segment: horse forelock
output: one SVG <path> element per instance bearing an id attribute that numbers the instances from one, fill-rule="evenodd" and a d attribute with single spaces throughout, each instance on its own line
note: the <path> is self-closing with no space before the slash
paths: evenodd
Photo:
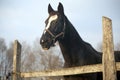
<path id="1" fill-rule="evenodd" d="M 48 22 L 45 29 L 47 29 L 45 30 L 49 29 L 51 22 L 57 19 L 58 19 L 58 15 L 56 14 L 51 16 L 50 16 L 48 20 Z M 44 35 L 46 32 L 47 31 L 44 31 Z"/>

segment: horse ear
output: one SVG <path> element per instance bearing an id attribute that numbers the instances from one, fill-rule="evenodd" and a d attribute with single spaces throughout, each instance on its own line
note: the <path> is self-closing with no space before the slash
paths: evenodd
<path id="1" fill-rule="evenodd" d="M 49 15 L 52 11 L 54 11 L 50 4 L 48 6 L 48 11 Z"/>
<path id="2" fill-rule="evenodd" d="M 63 5 L 59 2 L 58 8 L 58 12 L 64 15 L 64 10 Z"/>

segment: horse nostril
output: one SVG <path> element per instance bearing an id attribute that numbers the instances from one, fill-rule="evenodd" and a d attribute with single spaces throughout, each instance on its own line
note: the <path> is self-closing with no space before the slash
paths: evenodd
<path id="1" fill-rule="evenodd" d="M 42 40 L 41 39 L 40 44 L 43 44 L 44 42 L 44 40 Z"/>
<path id="2" fill-rule="evenodd" d="M 44 41 L 45 40 L 41 40 L 42 44 Z"/>

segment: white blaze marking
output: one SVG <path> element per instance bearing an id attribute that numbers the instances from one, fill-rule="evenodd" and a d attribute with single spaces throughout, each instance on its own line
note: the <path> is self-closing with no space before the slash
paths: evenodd
<path id="1" fill-rule="evenodd" d="M 50 23 L 58 18 L 58 16 L 56 15 L 54 15 L 50 17 L 48 21 L 48 23 L 45 29 L 48 29 L 50 27 Z M 46 32 L 47 31 L 44 31 L 44 35 Z"/>
<path id="2" fill-rule="evenodd" d="M 44 42 L 44 40 L 41 41 Z"/>
<path id="3" fill-rule="evenodd" d="M 46 32 L 46 30 L 44 30 L 44 35 Z"/>
<path id="4" fill-rule="evenodd" d="M 50 26 L 50 23 L 58 18 L 58 16 L 56 15 L 54 15 L 50 17 L 48 21 L 48 23 L 46 28 L 47 30 Z"/>

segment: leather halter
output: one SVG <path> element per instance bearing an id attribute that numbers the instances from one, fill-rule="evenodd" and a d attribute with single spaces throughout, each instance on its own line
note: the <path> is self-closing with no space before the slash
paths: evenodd
<path id="1" fill-rule="evenodd" d="M 62 39 L 64 36 L 65 27 L 66 25 L 64 20 L 64 26 L 62 32 L 58 33 L 59 34 L 55 35 L 48 29 L 43 30 L 47 32 L 52 36 L 52 40 L 55 41 L 55 39 L 62 35 Z"/>

